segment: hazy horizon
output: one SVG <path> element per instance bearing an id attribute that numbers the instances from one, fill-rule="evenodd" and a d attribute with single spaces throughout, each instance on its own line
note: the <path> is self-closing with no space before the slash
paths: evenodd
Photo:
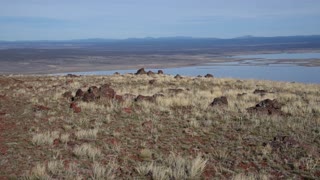
<path id="1" fill-rule="evenodd" d="M 257 0 L 230 0 L 227 2 L 223 2 L 216 0 L 205 0 L 201 1 L 189 0 L 178 0 L 173 2 L 168 0 L 157 1 L 149 0 L 142 0 L 138 1 L 128 0 L 112 0 L 108 1 L 98 0 L 87 1 L 83 0 L 54 1 L 50 0 L 30 0 L 26 1 L 12 0 L 2 0 L 0 4 L 0 40 L 9 41 L 42 40 L 66 40 L 99 38 L 104 39 L 119 39 L 152 37 L 156 38 L 161 37 L 168 37 L 183 36 L 199 38 L 234 38 L 248 35 L 262 37 L 306 35 L 315 35 L 319 34 L 320 24 L 318 20 L 320 17 L 320 1 L 316 0 L 284 0 L 280 1 L 274 0 L 267 1 Z"/>

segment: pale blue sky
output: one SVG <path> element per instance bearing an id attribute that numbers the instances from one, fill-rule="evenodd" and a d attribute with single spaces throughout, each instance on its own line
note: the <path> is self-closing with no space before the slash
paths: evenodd
<path id="1" fill-rule="evenodd" d="M 180 36 L 231 38 L 245 35 L 262 36 L 312 35 L 320 34 L 320 0 L 0 0 L 0 40 L 55 40 L 72 39 L 95 38 L 117 38 L 142 37 L 157 37 Z"/>

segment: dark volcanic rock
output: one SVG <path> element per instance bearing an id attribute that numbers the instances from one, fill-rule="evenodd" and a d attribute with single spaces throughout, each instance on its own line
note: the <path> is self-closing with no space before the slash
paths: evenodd
<path id="1" fill-rule="evenodd" d="M 123 96 L 119 95 L 115 95 L 114 100 L 116 100 L 118 102 L 123 102 L 124 100 Z"/>
<path id="2" fill-rule="evenodd" d="M 90 93 L 94 94 L 94 95 L 96 98 L 100 96 L 99 93 L 99 88 L 95 86 L 91 86 L 90 88 L 89 86 L 88 93 Z"/>
<path id="3" fill-rule="evenodd" d="M 215 77 L 211 74 L 207 74 L 203 77 L 208 78 L 212 78 Z"/>
<path id="4" fill-rule="evenodd" d="M 250 113 L 260 114 L 271 115 L 283 115 L 283 111 L 282 113 L 281 108 L 282 105 L 276 100 L 265 99 L 257 104 L 256 106 L 248 108 L 247 111 Z"/>
<path id="5" fill-rule="evenodd" d="M 158 74 L 164 74 L 163 70 L 158 70 Z"/>
<path id="6" fill-rule="evenodd" d="M 100 96 L 100 97 L 104 98 L 108 98 L 111 99 L 115 97 L 116 93 L 114 90 L 114 89 L 111 88 L 109 84 L 105 84 L 101 86 L 99 90 Z"/>
<path id="7" fill-rule="evenodd" d="M 80 113 L 81 112 L 81 108 L 76 105 L 78 104 L 74 102 L 70 104 L 70 108 L 73 109 L 74 113 Z"/>
<path id="8" fill-rule="evenodd" d="M 78 75 L 72 74 L 67 74 L 66 77 L 73 77 L 71 78 L 76 77 L 80 77 Z"/>
<path id="9" fill-rule="evenodd" d="M 80 89 L 79 88 L 76 92 L 76 95 L 74 96 L 78 97 L 82 97 L 84 94 L 84 92 Z"/>
<path id="10" fill-rule="evenodd" d="M 138 70 L 135 74 L 138 75 L 147 74 L 147 73 L 144 68 L 142 68 Z"/>
<path id="11" fill-rule="evenodd" d="M 135 102 L 145 101 L 149 101 L 152 102 L 156 99 L 152 96 L 147 96 L 139 95 L 135 98 Z"/>
<path id="12" fill-rule="evenodd" d="M 86 92 L 83 96 L 82 100 L 86 102 L 90 102 L 95 100 L 96 98 L 94 94 L 92 93 Z"/>
<path id="13" fill-rule="evenodd" d="M 151 71 L 149 71 L 148 70 L 147 75 L 151 76 L 149 75 L 154 75 L 155 73 Z"/>
<path id="14" fill-rule="evenodd" d="M 227 98 L 224 96 L 220 96 L 222 97 L 214 98 L 214 99 L 212 103 L 211 102 L 210 106 L 227 106 L 228 104 Z"/>
<path id="15" fill-rule="evenodd" d="M 177 79 L 182 79 L 182 75 L 181 77 L 178 73 L 174 78 Z"/>
<path id="16" fill-rule="evenodd" d="M 73 108 L 77 106 L 78 105 L 74 102 L 70 103 L 70 106 L 68 107 Z"/>
<path id="17" fill-rule="evenodd" d="M 200 78 L 203 76 L 199 75 L 196 77 Z"/>
<path id="18" fill-rule="evenodd" d="M 115 72 L 114 75 L 120 75 L 120 73 L 119 72 Z"/>

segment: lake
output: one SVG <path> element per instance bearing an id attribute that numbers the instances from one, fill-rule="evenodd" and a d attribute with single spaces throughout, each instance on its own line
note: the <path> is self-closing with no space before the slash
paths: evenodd
<path id="1" fill-rule="evenodd" d="M 247 79 L 273 80 L 278 81 L 298 82 L 309 83 L 320 83 L 320 67 L 313 67 L 299 66 L 292 64 L 283 64 L 279 63 L 273 64 L 261 64 L 257 63 L 256 65 L 249 64 L 249 65 L 242 63 L 245 62 L 260 61 L 258 60 L 251 60 L 256 58 L 260 59 L 264 59 L 264 63 L 268 59 L 320 59 L 320 53 L 296 53 L 294 54 L 259 54 L 255 55 L 235 56 L 235 58 L 239 58 L 248 59 L 241 62 L 232 62 L 215 64 L 213 63 L 196 66 L 173 68 L 169 68 L 163 69 L 165 74 L 169 74 L 174 75 L 178 74 L 182 75 L 191 76 L 204 75 L 208 73 L 212 74 L 216 77 Z M 127 73 L 135 73 L 136 69 L 134 70 L 125 70 L 103 71 L 81 72 L 77 72 L 72 74 L 85 75 L 109 75 L 118 72 L 122 74 Z M 148 70 L 156 71 L 159 69 L 145 69 Z"/>
<path id="2" fill-rule="evenodd" d="M 320 59 L 320 53 L 280 53 L 278 54 L 264 54 L 246 55 L 234 56 L 235 58 L 239 58 L 256 59 Z"/>

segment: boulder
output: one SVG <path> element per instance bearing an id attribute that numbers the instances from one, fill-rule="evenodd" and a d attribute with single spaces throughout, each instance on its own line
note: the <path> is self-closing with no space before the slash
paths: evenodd
<path id="1" fill-rule="evenodd" d="M 211 102 L 210 106 L 228 106 L 228 104 L 227 97 L 223 96 L 217 98 L 216 99 L 215 97 L 212 103 Z"/>
<path id="2" fill-rule="evenodd" d="M 164 74 L 163 70 L 158 70 L 158 74 Z"/>
<path id="3" fill-rule="evenodd" d="M 107 98 L 111 99 L 115 97 L 116 93 L 114 90 L 114 89 L 111 88 L 109 84 L 105 84 L 101 86 L 99 90 L 100 96 L 102 98 Z"/>
<path id="4" fill-rule="evenodd" d="M 69 104 L 71 105 L 68 107 L 73 108 L 77 106 L 78 105 L 74 102 Z"/>
<path id="5" fill-rule="evenodd" d="M 212 78 L 215 77 L 211 74 L 207 74 L 203 77 L 208 78 Z"/>
<path id="6" fill-rule="evenodd" d="M 178 79 L 182 79 L 182 76 L 178 74 L 173 78 Z"/>
<path id="7" fill-rule="evenodd" d="M 120 75 L 120 73 L 119 72 L 115 72 L 114 75 Z"/>
<path id="8" fill-rule="evenodd" d="M 73 102 L 73 103 L 70 104 L 70 108 L 74 110 L 72 111 L 75 113 L 80 113 L 81 112 L 81 108 L 77 106 L 77 104 Z"/>
<path id="9" fill-rule="evenodd" d="M 119 95 L 115 95 L 114 100 L 116 100 L 116 101 L 121 103 L 121 102 L 125 101 L 124 100 L 123 96 Z"/>
<path id="10" fill-rule="evenodd" d="M 76 97 L 82 97 L 84 94 L 84 92 L 80 89 L 79 88 L 76 92 L 75 98 Z"/>
<path id="11" fill-rule="evenodd" d="M 265 99 L 257 104 L 253 107 L 248 108 L 247 110 L 249 113 L 256 114 L 273 115 L 283 115 L 283 112 L 281 110 L 282 105 L 276 100 Z"/>
<path id="12" fill-rule="evenodd" d="M 156 74 L 154 72 L 150 71 L 148 71 L 147 74 L 148 76 Z"/>
<path id="13" fill-rule="evenodd" d="M 90 93 L 94 94 L 95 97 L 99 97 L 100 96 L 99 93 L 99 88 L 95 86 L 92 86 L 88 88 L 88 93 Z"/>
<path id="14" fill-rule="evenodd" d="M 87 92 L 85 93 L 84 94 L 82 98 L 83 101 L 88 102 L 94 101 L 96 98 L 94 94 L 92 93 Z"/>
<path id="15" fill-rule="evenodd" d="M 147 73 L 144 68 L 141 68 L 134 74 L 137 75 L 147 74 Z"/>

